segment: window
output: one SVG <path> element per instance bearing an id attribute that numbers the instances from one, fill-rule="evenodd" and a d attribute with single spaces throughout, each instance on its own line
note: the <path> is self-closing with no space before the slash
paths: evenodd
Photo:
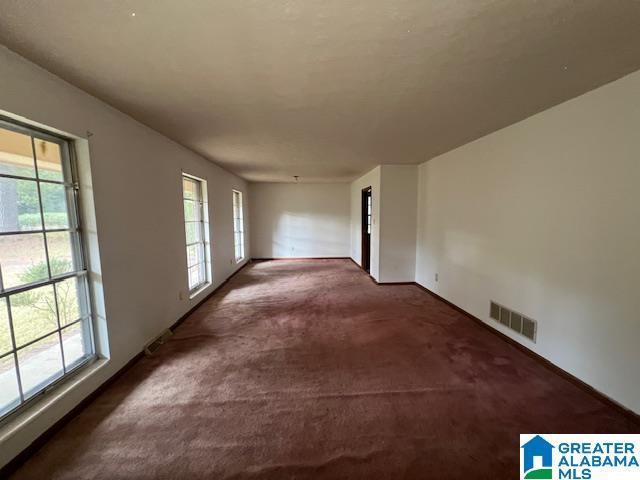
<path id="1" fill-rule="evenodd" d="M 371 193 L 370 191 L 367 197 L 367 216 L 366 214 L 367 220 L 367 234 L 371 234 L 372 213 L 372 197 L 370 193 Z"/>
<path id="2" fill-rule="evenodd" d="M 233 210 L 234 232 L 235 258 L 236 262 L 239 262 L 243 260 L 245 255 L 244 240 L 243 204 L 242 196 L 242 192 L 234 190 L 233 193 Z"/>
<path id="3" fill-rule="evenodd" d="M 183 174 L 183 197 L 185 224 L 188 282 L 189 290 L 191 296 L 195 295 L 211 281 L 210 269 L 207 202 L 206 184 L 204 180 L 189 175 Z"/>
<path id="4" fill-rule="evenodd" d="M 70 145 L 65 139 L 0 120 L 0 418 L 5 417 L 41 393 L 51 385 L 94 358 L 94 351 L 87 274 L 83 253 L 73 166 L 70 156 Z"/>

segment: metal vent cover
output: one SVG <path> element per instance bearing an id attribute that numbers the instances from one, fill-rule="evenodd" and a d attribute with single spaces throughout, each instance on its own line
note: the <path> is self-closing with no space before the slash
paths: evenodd
<path id="1" fill-rule="evenodd" d="M 511 311 L 501 306 L 500 311 L 500 323 L 508 327 L 510 326 L 510 321 Z"/>
<path id="2" fill-rule="evenodd" d="M 491 302 L 490 311 L 490 317 L 495 320 L 499 321 L 500 309 L 499 305 L 493 302 Z"/>
<path id="3" fill-rule="evenodd" d="M 523 319 L 522 334 L 526 337 L 530 339 L 535 342 L 537 330 L 537 321 L 524 317 Z"/>
<path id="4" fill-rule="evenodd" d="M 522 314 L 505 307 L 491 300 L 490 305 L 490 317 L 503 325 L 533 341 L 536 342 L 537 330 L 537 321 L 530 318 Z"/>
<path id="5" fill-rule="evenodd" d="M 513 312 L 512 311 L 511 317 L 511 321 L 510 328 L 511 328 L 516 331 L 521 333 L 522 331 L 523 318 L 520 314 Z"/>
<path id="6" fill-rule="evenodd" d="M 147 345 L 144 350 L 145 354 L 149 356 L 153 355 L 160 347 L 162 345 L 168 341 L 173 334 L 171 330 L 167 329 L 162 334 Z"/>

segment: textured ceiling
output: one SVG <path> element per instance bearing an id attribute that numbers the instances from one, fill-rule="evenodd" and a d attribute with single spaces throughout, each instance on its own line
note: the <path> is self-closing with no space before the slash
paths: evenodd
<path id="1" fill-rule="evenodd" d="M 220 165 L 252 181 L 291 181 L 296 174 L 304 181 L 347 181 L 381 163 L 418 163 L 640 68 L 640 0 L 125 0 L 0 0 L 0 42 L 17 52 Z"/>

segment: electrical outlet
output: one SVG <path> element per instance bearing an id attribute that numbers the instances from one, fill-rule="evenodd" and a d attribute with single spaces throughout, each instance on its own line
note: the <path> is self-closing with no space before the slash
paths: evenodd
<path id="1" fill-rule="evenodd" d="M 435 281 L 438 282 L 439 278 L 439 274 L 437 273 L 435 273 Z"/>

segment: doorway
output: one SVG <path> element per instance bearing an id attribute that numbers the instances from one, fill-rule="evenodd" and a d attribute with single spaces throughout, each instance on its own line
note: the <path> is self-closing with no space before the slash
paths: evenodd
<path id="1" fill-rule="evenodd" d="M 362 189 L 362 213 L 361 236 L 362 240 L 361 257 L 361 266 L 365 271 L 370 272 L 371 242 L 372 209 L 372 190 L 370 186 Z"/>

